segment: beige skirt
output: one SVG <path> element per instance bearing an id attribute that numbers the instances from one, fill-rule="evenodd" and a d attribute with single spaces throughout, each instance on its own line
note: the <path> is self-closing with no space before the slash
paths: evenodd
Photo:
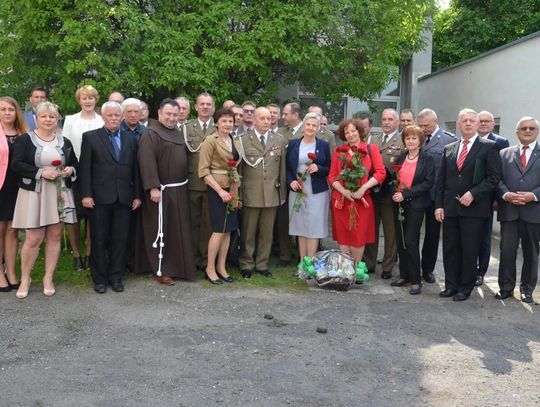
<path id="1" fill-rule="evenodd" d="M 13 228 L 24 229 L 37 228 L 62 222 L 71 224 L 77 222 L 76 214 L 73 195 L 71 190 L 66 188 L 62 180 L 61 187 L 55 183 L 43 180 L 40 192 L 30 191 L 19 188 L 12 225 Z"/>

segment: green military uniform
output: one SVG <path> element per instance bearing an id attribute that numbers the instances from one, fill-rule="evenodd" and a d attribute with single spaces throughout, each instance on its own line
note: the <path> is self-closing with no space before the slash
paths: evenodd
<path id="1" fill-rule="evenodd" d="M 285 173 L 286 163 L 285 157 L 287 140 L 281 135 L 271 131 L 267 133 L 266 141 L 264 147 L 255 131 L 248 131 L 240 137 L 243 153 L 243 160 L 239 169 L 242 177 L 240 190 L 242 202 L 242 238 L 244 245 L 244 252 L 239 261 L 241 271 L 267 271 L 272 241 L 272 232 L 277 209 L 286 195 L 286 177 Z"/>
<path id="2" fill-rule="evenodd" d="M 209 220 L 207 194 L 207 186 L 203 180 L 198 177 L 199 155 L 200 147 L 207 135 L 211 134 L 216 130 L 211 119 L 205 132 L 197 118 L 188 122 L 185 126 L 185 139 L 189 152 L 188 156 L 189 166 L 188 188 L 189 192 L 191 217 L 192 223 L 192 232 L 196 264 L 199 269 L 206 269 L 208 243 L 211 233 Z"/>
<path id="3" fill-rule="evenodd" d="M 375 270 L 378 253 L 379 231 L 379 226 L 382 219 L 384 236 L 384 253 L 382 267 L 382 272 L 391 272 L 394 266 L 397 252 L 397 245 L 392 196 L 394 192 L 395 188 L 391 185 L 386 194 L 380 199 L 374 200 L 375 212 L 375 224 L 376 230 L 374 243 L 366 245 L 364 259 L 368 270 Z M 371 144 L 376 144 L 380 151 L 385 166 L 387 171 L 387 177 L 395 178 L 395 171 L 391 168 L 398 158 L 405 149 L 400 136 L 397 130 L 390 139 L 385 142 L 383 140 L 383 135 L 377 135 L 372 137 Z M 388 178 L 385 182 L 391 181 Z"/>

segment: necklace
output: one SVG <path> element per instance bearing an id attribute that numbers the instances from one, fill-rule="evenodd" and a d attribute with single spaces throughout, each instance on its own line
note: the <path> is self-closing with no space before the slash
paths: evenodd
<path id="1" fill-rule="evenodd" d="M 411 157 L 410 156 L 408 152 L 407 157 L 407 159 L 411 161 L 415 160 L 418 157 L 419 153 L 418 151 L 415 156 Z"/>
<path id="2" fill-rule="evenodd" d="M 49 134 L 49 137 L 50 139 L 45 138 L 39 135 L 40 134 L 36 131 L 38 130 L 34 130 L 34 132 L 39 139 L 45 142 L 50 142 L 54 140 L 55 138 L 55 134 L 53 133 L 52 132 L 50 136 Z M 51 136 L 53 137 L 51 138 L 50 138 Z"/>

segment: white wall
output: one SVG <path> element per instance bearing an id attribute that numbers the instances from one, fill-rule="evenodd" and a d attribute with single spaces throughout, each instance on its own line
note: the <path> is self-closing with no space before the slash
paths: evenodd
<path id="1" fill-rule="evenodd" d="M 515 124 L 522 116 L 532 116 L 540 120 L 540 35 L 515 44 L 510 47 L 498 50 L 481 57 L 419 79 L 414 91 L 415 95 L 412 100 L 418 104 L 412 107 L 417 112 L 428 106 L 437 112 L 440 123 L 455 121 L 460 108 L 469 107 L 478 111 L 487 109 L 496 117 L 500 117 L 500 134 L 508 138 L 511 145 L 516 143 Z"/>

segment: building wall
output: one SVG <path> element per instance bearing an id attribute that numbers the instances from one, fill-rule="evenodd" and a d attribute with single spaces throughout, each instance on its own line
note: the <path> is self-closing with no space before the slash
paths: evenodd
<path id="1" fill-rule="evenodd" d="M 510 139 L 510 144 L 516 143 L 515 124 L 522 116 L 532 116 L 540 120 L 540 32 L 523 39 L 442 71 L 419 78 L 414 91 L 413 102 L 418 104 L 412 107 L 416 112 L 428 106 L 437 112 L 440 123 L 454 123 L 460 108 L 469 107 L 478 111 L 487 110 L 500 120 L 500 134 Z"/>

